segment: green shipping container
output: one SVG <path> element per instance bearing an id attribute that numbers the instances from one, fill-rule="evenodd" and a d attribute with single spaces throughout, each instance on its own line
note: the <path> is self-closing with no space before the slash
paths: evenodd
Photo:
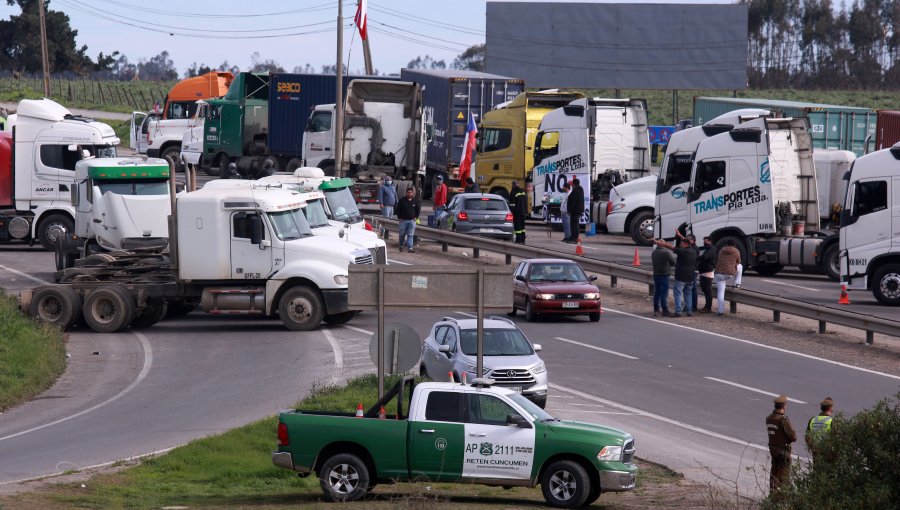
<path id="1" fill-rule="evenodd" d="M 753 98 L 693 97 L 694 112 L 693 121 L 696 127 L 716 117 L 734 110 L 746 108 L 757 108 L 768 109 L 777 117 L 807 118 L 814 148 L 849 150 L 860 156 L 875 149 L 877 112 L 869 108 L 840 106 L 814 103 Z"/>

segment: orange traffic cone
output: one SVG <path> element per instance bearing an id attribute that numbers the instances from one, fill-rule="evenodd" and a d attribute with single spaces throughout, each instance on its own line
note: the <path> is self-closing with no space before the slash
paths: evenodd
<path id="1" fill-rule="evenodd" d="M 635 248 L 633 258 L 632 266 L 638 267 L 641 265 L 640 260 L 638 248 Z"/>
<path id="2" fill-rule="evenodd" d="M 849 295 L 846 289 L 846 285 L 842 283 L 841 288 L 841 293 L 838 302 L 838 304 L 851 304 L 849 297 Z"/>
<path id="3" fill-rule="evenodd" d="M 455 382 L 454 376 L 452 371 L 451 370 L 448 374 L 449 382 L 453 383 L 454 382 Z"/>
<path id="4" fill-rule="evenodd" d="M 364 417 L 364 415 L 363 404 L 360 402 L 357 407 L 355 416 L 358 418 Z"/>
<path id="5" fill-rule="evenodd" d="M 467 384 L 467 377 L 466 372 L 463 372 L 461 375 L 461 384 L 463 384 L 463 385 Z"/>
<path id="6" fill-rule="evenodd" d="M 583 256 L 584 255 L 584 251 L 582 245 L 580 235 L 577 239 L 576 249 L 575 254 Z"/>
<path id="7" fill-rule="evenodd" d="M 384 407 L 385 406 L 381 406 L 378 413 L 378 418 L 381 419 L 385 419 L 386 417 L 386 413 Z"/>

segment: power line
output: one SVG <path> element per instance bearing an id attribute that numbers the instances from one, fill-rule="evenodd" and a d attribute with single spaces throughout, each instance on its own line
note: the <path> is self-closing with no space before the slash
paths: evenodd
<path id="1" fill-rule="evenodd" d="M 240 18 L 281 16 L 334 8 L 332 2 L 320 4 L 310 7 L 276 12 L 266 13 L 223 14 L 212 12 L 206 12 L 202 13 L 194 12 L 180 12 L 168 10 L 153 9 L 147 7 L 114 0 L 105 0 L 104 4 L 113 4 L 130 10 L 150 13 L 164 16 L 181 17 L 208 18 Z"/>

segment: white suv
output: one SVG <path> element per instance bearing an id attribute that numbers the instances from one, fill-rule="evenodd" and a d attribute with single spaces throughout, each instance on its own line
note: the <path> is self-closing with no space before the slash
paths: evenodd
<path id="1" fill-rule="evenodd" d="M 545 364 L 536 353 L 541 350 L 540 344 L 532 344 L 510 319 L 498 317 L 491 317 L 484 320 L 483 352 L 483 376 L 494 380 L 496 386 L 514 389 L 542 408 L 547 404 L 548 380 Z M 450 317 L 446 317 L 433 325 L 428 337 L 424 340 L 420 362 L 420 374 L 436 380 L 446 381 L 452 371 L 454 380 L 460 381 L 464 373 L 469 382 L 476 378 L 477 346 L 477 321 L 473 319 L 458 320 Z"/>

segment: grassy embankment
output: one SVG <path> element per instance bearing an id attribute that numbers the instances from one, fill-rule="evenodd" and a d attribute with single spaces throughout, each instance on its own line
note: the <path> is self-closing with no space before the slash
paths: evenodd
<path id="1" fill-rule="evenodd" d="M 87 481 L 53 485 L 45 490 L 0 499 L 0 506 L 7 504 L 12 508 L 159 508 L 177 506 L 196 508 L 282 508 L 290 506 L 334 509 L 335 505 L 322 502 L 318 480 L 313 477 L 299 479 L 294 473 L 272 466 L 269 453 L 275 448 L 276 418 L 270 417 L 223 434 L 191 442 L 162 456 L 146 460 L 139 465 L 110 474 L 99 475 Z M 545 507 L 540 489 L 519 488 L 508 490 L 473 485 L 416 483 L 378 486 L 362 507 L 379 509 L 441 507 L 451 508 L 463 503 L 469 508 Z M 376 401 L 376 380 L 374 374 L 351 380 L 346 387 L 326 387 L 315 390 L 297 405 L 304 409 L 354 411 L 358 402 L 370 405 Z M 642 464 L 636 495 L 648 488 L 677 483 L 678 476 L 660 467 Z M 600 499 L 610 505 L 604 508 L 632 508 L 616 504 L 618 495 L 610 494 Z"/>
<path id="2" fill-rule="evenodd" d="M 66 362 L 64 340 L 63 334 L 58 330 L 44 326 L 38 326 L 18 311 L 16 300 L 0 291 L 0 412 L 23 402 L 49 388 L 65 370 Z"/>

